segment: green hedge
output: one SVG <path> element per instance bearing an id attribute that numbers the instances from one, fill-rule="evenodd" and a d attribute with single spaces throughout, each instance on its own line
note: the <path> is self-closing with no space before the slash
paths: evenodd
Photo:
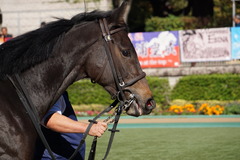
<path id="1" fill-rule="evenodd" d="M 222 75 L 196 75 L 188 76 L 181 78 L 174 88 L 171 93 L 171 97 L 173 101 L 175 99 L 194 100 L 239 100 L 240 98 L 240 75 L 235 75 L 226 74 Z"/>
<path id="2" fill-rule="evenodd" d="M 198 23 L 198 19 L 194 17 L 178 17 L 171 15 L 168 17 L 164 18 L 156 17 L 152 17 L 146 20 L 146 23 L 145 30 L 149 32 L 156 31 L 171 31 L 180 30 L 189 29 L 202 28 L 202 26 Z"/>
<path id="3" fill-rule="evenodd" d="M 203 23 L 200 22 L 202 22 L 201 18 L 199 18 L 188 16 L 181 16 L 179 17 L 171 15 L 170 16 L 162 18 L 163 17 L 152 17 L 148 19 L 146 19 L 145 24 L 145 31 L 149 32 L 160 31 L 172 31 L 181 30 L 194 29 L 207 28 L 211 28 L 222 27 L 231 26 L 232 20 L 231 22 L 231 17 L 229 20 L 229 16 L 221 17 L 223 16 L 218 17 L 216 16 L 212 19 L 207 19 L 208 23 L 207 24 Z"/>
<path id="4" fill-rule="evenodd" d="M 167 105 L 169 102 L 170 91 L 170 87 L 169 84 L 168 79 L 156 77 L 147 77 L 147 79 L 150 89 L 152 92 L 155 100 L 158 105 Z"/>
<path id="5" fill-rule="evenodd" d="M 207 100 L 214 100 L 225 101 L 240 100 L 240 75 L 235 75 L 226 74 L 222 75 L 195 75 L 182 77 L 173 89 L 171 90 L 167 79 L 160 78 L 156 77 L 146 77 L 151 90 L 153 93 L 154 98 L 157 104 L 161 106 L 165 106 L 169 104 L 171 98 L 171 101 L 181 99 L 188 101 Z M 82 80 L 77 82 L 76 82 L 69 87 L 68 90 L 71 103 L 75 105 L 84 105 L 95 104 L 108 105 L 112 103 L 113 101 L 110 96 L 100 85 L 91 83 L 90 80 Z"/>
<path id="6" fill-rule="evenodd" d="M 151 18 L 146 20 L 146 22 L 145 31 L 149 32 L 156 31 L 165 31 L 180 30 L 184 29 L 184 25 L 183 20 L 182 22 L 180 18 L 173 16 L 171 16 L 167 18 L 153 17 Z"/>
<path id="7" fill-rule="evenodd" d="M 73 105 L 94 104 L 98 104 L 107 105 L 111 104 L 113 101 L 110 96 L 100 85 L 91 83 L 90 80 L 85 79 L 80 81 L 76 82 L 70 86 L 67 90 L 68 91 L 70 100 Z M 157 104 L 166 104 L 169 94 L 170 88 L 167 79 L 161 79 L 157 77 L 147 77 L 147 80 L 152 91 Z"/>
<path id="8" fill-rule="evenodd" d="M 90 104 L 102 104 L 104 105 L 111 104 L 113 101 L 108 93 L 100 85 L 91 83 L 90 80 L 86 79 L 79 81 L 72 84 L 67 90 L 69 94 L 69 98 L 71 102 L 73 105 Z"/>

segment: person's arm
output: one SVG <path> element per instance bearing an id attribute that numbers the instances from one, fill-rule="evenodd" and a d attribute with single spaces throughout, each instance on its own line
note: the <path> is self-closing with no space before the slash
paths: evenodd
<path id="1" fill-rule="evenodd" d="M 84 133 L 88 126 L 88 123 L 81 122 L 77 121 L 75 121 L 67 117 L 56 112 L 57 113 L 52 114 L 50 118 L 48 120 L 45 125 L 46 127 L 57 132 L 74 133 Z M 97 136 L 100 137 L 106 131 L 107 127 L 107 123 L 101 122 L 96 123 L 98 124 L 93 124 L 89 132 L 89 135 L 93 136 Z"/>
<path id="2" fill-rule="evenodd" d="M 77 121 L 67 117 L 62 114 L 65 110 L 66 108 L 66 104 L 63 96 L 61 96 L 57 101 L 50 109 L 43 118 L 41 122 L 43 126 L 57 132 L 68 133 L 84 133 L 88 126 L 88 123 L 85 123 Z M 97 136 L 99 137 L 104 133 L 107 128 L 107 124 L 102 122 L 98 122 L 98 123 L 93 125 L 90 130 L 89 133 L 89 135 L 93 136 Z"/>

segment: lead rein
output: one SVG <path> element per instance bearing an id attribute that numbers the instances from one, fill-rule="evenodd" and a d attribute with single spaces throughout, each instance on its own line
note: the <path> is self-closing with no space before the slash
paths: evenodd
<path id="1" fill-rule="evenodd" d="M 105 155 L 103 159 L 104 160 L 106 159 L 110 151 L 112 144 L 115 133 L 115 132 L 119 132 L 119 130 L 116 130 L 119 119 L 123 109 L 123 102 L 120 101 L 120 105 L 116 108 L 115 113 L 115 117 L 114 119 L 110 121 L 111 122 L 109 123 L 114 122 L 112 129 L 108 129 L 108 131 L 111 131 L 111 133 L 108 144 L 107 149 Z M 95 156 L 97 141 L 97 137 L 94 137 L 90 151 L 89 155 L 88 160 L 94 160 Z M 109 117 L 105 120 L 108 121 L 110 118 Z"/>
<path id="2" fill-rule="evenodd" d="M 97 122 L 96 120 L 101 117 L 104 113 L 106 113 L 112 110 L 119 102 L 118 100 L 115 100 L 110 106 L 105 109 L 95 117 L 93 119 L 89 120 L 88 121 L 90 122 L 86 130 L 83 135 L 83 137 L 78 146 L 75 150 L 74 152 L 69 159 L 69 160 L 73 160 L 73 159 L 76 155 L 84 143 L 87 136 L 91 128 L 94 123 L 98 123 Z M 90 152 L 89 154 L 91 154 Z M 90 155 L 89 156 L 90 158 Z"/>

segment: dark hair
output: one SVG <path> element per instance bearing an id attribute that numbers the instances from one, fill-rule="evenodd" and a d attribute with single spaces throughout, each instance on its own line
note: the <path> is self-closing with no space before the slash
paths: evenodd
<path id="1" fill-rule="evenodd" d="M 1 31 L 2 29 L 6 29 L 7 31 L 7 27 L 1 27 Z"/>
<path id="2" fill-rule="evenodd" d="M 93 11 L 89 13 L 83 13 L 76 15 L 70 19 L 59 19 L 55 22 L 47 23 L 45 26 L 14 38 L 0 45 L 0 80 L 5 78 L 6 74 L 10 75 L 16 73 L 18 73 L 30 67 L 47 59 L 51 54 L 54 46 L 63 33 L 67 32 L 75 25 L 88 21 L 93 21 L 100 18 L 104 18 L 110 16 L 112 12 L 110 11 L 106 12 L 102 11 Z"/>

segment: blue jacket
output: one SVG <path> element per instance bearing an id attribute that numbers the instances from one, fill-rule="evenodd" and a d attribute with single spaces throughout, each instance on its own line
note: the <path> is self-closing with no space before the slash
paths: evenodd
<path id="1" fill-rule="evenodd" d="M 48 142 L 50 147 L 54 153 L 56 159 L 59 160 L 68 160 L 79 144 L 83 136 L 83 134 L 79 133 L 61 133 L 55 132 L 42 126 L 42 130 Z M 34 160 L 51 160 L 51 157 L 41 141 L 41 139 L 38 139 L 36 145 Z M 68 96 L 66 91 L 63 95 L 66 106 L 65 110 L 62 114 L 72 119 L 77 121 L 77 119 L 72 107 L 69 101 Z M 84 160 L 85 152 L 85 143 L 81 148 L 78 154 L 76 155 L 74 160 Z M 47 112 L 48 116 L 54 114 L 52 113 Z"/>

